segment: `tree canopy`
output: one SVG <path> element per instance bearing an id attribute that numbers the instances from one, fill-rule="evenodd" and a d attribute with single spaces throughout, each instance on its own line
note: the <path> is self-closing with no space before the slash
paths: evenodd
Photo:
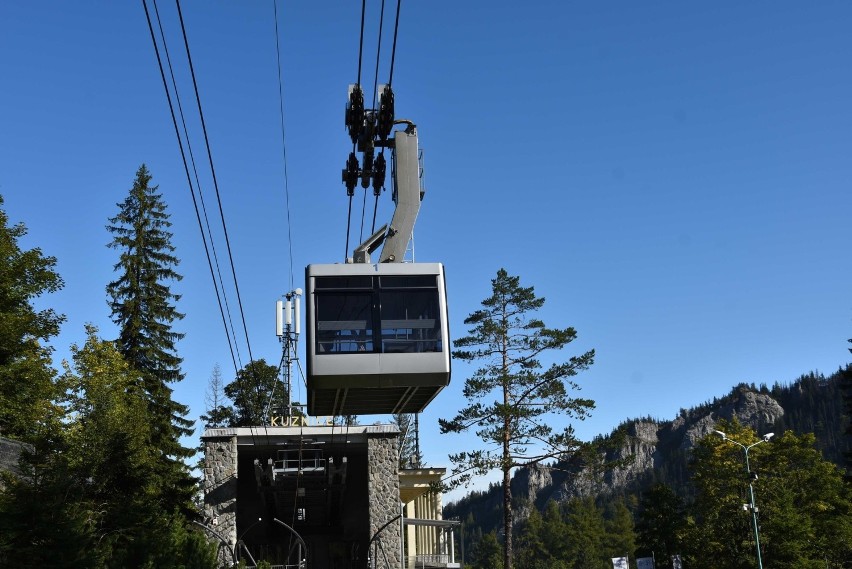
<path id="1" fill-rule="evenodd" d="M 688 566 L 723 569 L 754 566 L 756 556 L 750 511 L 742 506 L 749 503 L 749 482 L 753 486 L 758 513 L 761 550 L 765 567 L 791 568 L 825 567 L 827 561 L 840 565 L 852 557 L 852 498 L 839 468 L 821 457 L 812 434 L 798 435 L 789 430 L 767 443 L 754 446 L 749 453 L 750 470 L 756 477 L 746 476 L 743 448 L 731 444 L 730 439 L 748 447 L 760 440 L 754 431 L 735 422 L 722 421 L 717 425 L 729 440 L 713 435 L 704 438 L 695 449 L 692 462 L 693 480 L 698 492 L 694 505 L 690 509 L 691 517 L 686 542 L 692 545 Z"/>
<path id="2" fill-rule="evenodd" d="M 265 359 L 261 358 L 247 364 L 237 372 L 236 378 L 225 386 L 224 391 L 225 395 L 233 401 L 233 418 L 231 426 L 251 426 L 268 424 L 268 414 L 277 412 L 283 416 L 287 403 L 287 396 L 285 387 L 279 379 L 279 367 L 267 363 Z"/>
<path id="3" fill-rule="evenodd" d="M 42 419 L 54 412 L 51 402 L 54 397 L 53 373 L 50 360 L 51 349 L 46 342 L 57 334 L 64 317 L 49 308 L 37 310 L 33 301 L 46 293 L 56 292 L 63 287 L 63 281 L 55 270 L 56 262 L 55 257 L 45 256 L 39 248 L 22 250 L 18 241 L 28 233 L 24 223 L 11 224 L 3 208 L 4 200 L 0 195 L 0 435 L 29 442 L 33 441 Z"/>
<path id="4" fill-rule="evenodd" d="M 460 360 L 482 364 L 465 382 L 464 395 L 469 403 L 452 419 L 439 419 L 441 432 L 463 432 L 472 428 L 487 447 L 451 455 L 450 459 L 454 465 L 453 484 L 464 484 L 474 475 L 481 475 L 498 468 L 503 473 L 504 536 L 504 567 L 512 568 L 512 509 L 509 477 L 513 468 L 538 463 L 545 460 L 567 458 L 581 447 L 569 423 L 558 429 L 559 417 L 583 419 L 594 407 L 594 401 L 572 397 L 569 392 L 580 388 L 571 378 L 594 363 L 594 351 L 590 350 L 563 363 L 544 364 L 541 358 L 564 348 L 577 338 L 574 328 L 549 328 L 533 315 L 544 306 L 545 299 L 536 296 L 533 287 L 521 287 L 519 277 L 510 275 L 502 268 L 492 282 L 492 295 L 481 302 L 483 308 L 472 313 L 464 321 L 470 327 L 469 334 L 455 341 L 453 356 Z"/>
<path id="5" fill-rule="evenodd" d="M 137 171 L 133 184 L 124 201 L 118 204 L 119 211 L 106 227 L 113 237 L 108 246 L 119 251 L 119 260 L 114 266 L 118 278 L 108 284 L 107 289 L 113 321 L 119 326 L 118 350 L 133 369 L 140 373 L 147 402 L 149 419 L 153 425 L 151 435 L 152 441 L 161 454 L 159 475 L 163 478 L 164 497 L 173 506 L 188 510 L 194 487 L 194 482 L 183 460 L 192 456 L 193 450 L 183 446 L 179 438 L 192 433 L 192 422 L 186 418 L 189 408 L 173 399 L 170 384 L 183 379 L 176 344 L 184 335 L 172 329 L 173 324 L 184 317 L 174 306 L 181 297 L 170 290 L 169 284 L 182 278 L 175 270 L 179 262 L 171 238 L 169 215 L 157 185 L 152 187 L 150 174 L 144 163 Z"/>

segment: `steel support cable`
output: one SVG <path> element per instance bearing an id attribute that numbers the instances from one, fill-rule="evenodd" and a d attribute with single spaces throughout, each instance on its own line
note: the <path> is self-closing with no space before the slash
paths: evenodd
<path id="1" fill-rule="evenodd" d="M 256 379 L 256 390 L 260 395 L 260 387 L 256 372 L 245 318 L 245 314 L 242 303 L 234 261 L 222 205 L 221 198 L 215 171 L 210 144 L 200 100 L 200 96 L 191 56 L 180 4 L 180 0 L 176 0 L 176 4 L 193 85 L 206 147 L 221 220 L 236 294 L 249 357 L 250 365 Z"/>
<path id="2" fill-rule="evenodd" d="M 277 60 L 278 82 L 278 86 L 280 106 L 280 114 L 283 168 L 285 196 L 286 203 L 289 259 L 290 290 L 294 290 L 293 252 L 292 241 L 288 175 L 285 135 L 284 106 L 282 73 L 280 49 L 277 0 L 273 0 L 275 24 L 276 54 Z"/>
<path id="3" fill-rule="evenodd" d="M 385 1 L 382 0 L 381 6 L 379 27 L 377 49 L 374 83 L 373 98 L 373 109 L 376 109 L 377 97 L 377 91 L 380 59 L 382 38 Z"/>
<path id="4" fill-rule="evenodd" d="M 366 0 L 362 0 L 361 21 L 360 26 L 359 49 L 358 64 L 356 88 L 360 90 L 362 68 L 364 32 L 366 5 Z M 352 195 L 349 195 L 349 202 L 347 220 L 346 244 L 344 262 L 348 257 L 351 226 Z M 354 156 L 357 149 L 357 141 L 353 139 L 353 148 L 352 152 Z"/>
<path id="5" fill-rule="evenodd" d="M 190 189 L 197 220 L 200 228 L 207 258 L 217 295 L 217 301 L 219 296 L 215 278 L 213 274 L 212 265 L 200 217 L 190 174 L 186 159 L 186 156 L 181 138 L 174 111 L 174 106 L 172 102 L 161 59 L 146 0 L 142 0 L 143 5 L 157 59 L 160 72 L 167 98 L 173 123 L 181 154 L 182 160 Z M 252 428 L 250 432 L 253 444 L 255 444 L 254 432 Z M 227 323 L 225 326 L 227 336 Z M 156 0 L 154 1 L 156 11 Z M 220 303 L 220 313 L 221 311 L 221 301 Z"/>
<path id="6" fill-rule="evenodd" d="M 394 37 L 392 49 L 391 61 L 389 77 L 388 86 L 392 85 L 394 65 L 395 61 L 395 54 L 397 42 L 399 18 L 401 5 L 401 0 L 397 0 L 397 7 L 394 30 Z"/>
<path id="7" fill-rule="evenodd" d="M 377 46 L 377 50 L 374 79 L 374 85 L 372 103 L 372 107 L 375 112 L 377 102 L 378 94 L 377 90 L 380 61 L 383 30 L 383 24 L 385 1 L 382 0 L 381 4 Z M 364 202 L 362 207 L 361 230 L 360 240 L 363 241 L 363 236 L 364 220 L 366 208 L 366 188 L 364 188 Z M 375 224 L 376 212 L 378 204 L 377 195 L 374 205 L 372 230 L 371 233 L 375 231 Z M 384 146 L 380 154 L 384 155 Z"/>
<path id="8" fill-rule="evenodd" d="M 143 7 L 148 25 L 164 88 L 184 167 L 201 236 L 207 260 L 214 286 L 214 289 L 227 336 L 228 330 L 219 290 L 216 280 L 202 221 L 194 188 L 187 161 L 186 154 L 175 114 L 174 107 L 166 78 L 160 53 L 146 0 L 142 0 Z M 235 367 L 234 352 L 231 348 L 231 354 Z M 230 338 L 228 338 L 229 348 L 231 347 Z"/>
<path id="9" fill-rule="evenodd" d="M 359 50 L 358 68 L 357 81 L 357 85 L 361 86 L 360 85 L 361 81 L 362 59 L 363 50 L 364 28 L 365 20 L 366 0 L 362 0 L 362 8 L 360 29 Z"/>
<path id="10" fill-rule="evenodd" d="M 363 236 L 364 222 L 365 217 L 366 205 L 367 190 L 368 189 L 364 188 L 364 194 L 362 206 L 362 211 L 360 227 L 359 240 L 362 243 L 364 238 Z"/>
<path id="11" fill-rule="evenodd" d="M 211 275 L 216 293 L 220 311 L 225 329 L 232 361 L 234 362 L 235 372 L 238 371 L 237 364 L 242 365 L 239 348 L 236 342 L 236 337 L 225 287 L 221 271 L 212 231 L 211 230 L 205 202 L 187 126 L 168 48 L 156 0 L 154 0 L 154 8 L 167 65 L 182 126 L 187 149 L 191 163 L 206 228 L 218 277 L 218 284 L 211 265 Z M 199 228 L 202 234 L 202 239 L 205 239 L 204 229 L 201 225 L 199 219 Z M 221 286 L 221 299 L 219 293 L 219 286 Z M 222 304 L 224 300 L 224 312 Z M 230 339 L 233 338 L 233 345 Z"/>
<path id="12" fill-rule="evenodd" d="M 346 244 L 344 259 L 345 262 L 348 257 L 351 221 L 352 199 L 351 194 L 349 197 L 349 201 L 347 219 Z"/>

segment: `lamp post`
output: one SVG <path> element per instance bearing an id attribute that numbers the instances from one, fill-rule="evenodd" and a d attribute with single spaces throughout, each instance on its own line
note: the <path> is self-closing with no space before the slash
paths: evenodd
<path id="1" fill-rule="evenodd" d="M 753 479 L 750 470 L 748 454 L 750 449 L 764 442 L 768 442 L 774 435 L 774 433 L 767 433 L 757 442 L 747 446 L 734 440 L 729 438 L 724 432 L 717 430 L 713 431 L 722 437 L 723 441 L 730 442 L 742 448 L 745 454 L 745 463 L 746 471 L 749 483 L 749 496 L 750 502 L 749 506 L 752 514 L 753 528 L 755 539 L 758 569 L 763 569 L 762 561 L 759 538 L 759 532 L 757 518 L 757 507 L 756 509 L 753 487 Z"/>

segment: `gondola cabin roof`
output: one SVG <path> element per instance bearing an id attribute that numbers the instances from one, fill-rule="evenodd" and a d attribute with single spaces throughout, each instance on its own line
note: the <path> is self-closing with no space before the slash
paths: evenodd
<path id="1" fill-rule="evenodd" d="M 308 413 L 312 415 L 353 415 L 421 412 L 450 381 L 450 346 L 443 264 L 437 263 L 390 263 L 372 264 L 311 264 L 306 268 L 307 364 Z"/>

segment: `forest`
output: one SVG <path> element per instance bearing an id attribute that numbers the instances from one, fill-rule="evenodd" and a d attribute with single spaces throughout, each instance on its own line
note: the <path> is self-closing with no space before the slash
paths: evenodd
<path id="1" fill-rule="evenodd" d="M 174 326 L 183 316 L 176 308 L 179 297 L 171 292 L 169 284 L 180 279 L 166 205 L 144 164 L 137 171 L 131 188 L 107 226 L 116 255 L 113 281 L 105 283 L 108 307 L 119 332 L 118 338 L 103 338 L 95 327 L 87 326 L 85 344 L 71 346 L 71 357 L 58 371 L 52 366 L 52 341 L 64 319 L 58 309 L 35 309 L 35 300 L 63 288 L 63 280 L 56 270 L 56 259 L 35 248 L 24 250 L 20 244 L 27 231 L 24 222 L 10 223 L 0 196 L 0 437 L 24 443 L 17 475 L 0 471 L 0 565 L 7 567 L 216 567 L 216 547 L 191 525 L 197 517 L 198 482 L 188 463 L 195 451 L 182 445 L 181 437 L 192 432 L 188 408 L 172 399 L 172 386 L 183 379 L 175 343 L 183 336 Z"/>

